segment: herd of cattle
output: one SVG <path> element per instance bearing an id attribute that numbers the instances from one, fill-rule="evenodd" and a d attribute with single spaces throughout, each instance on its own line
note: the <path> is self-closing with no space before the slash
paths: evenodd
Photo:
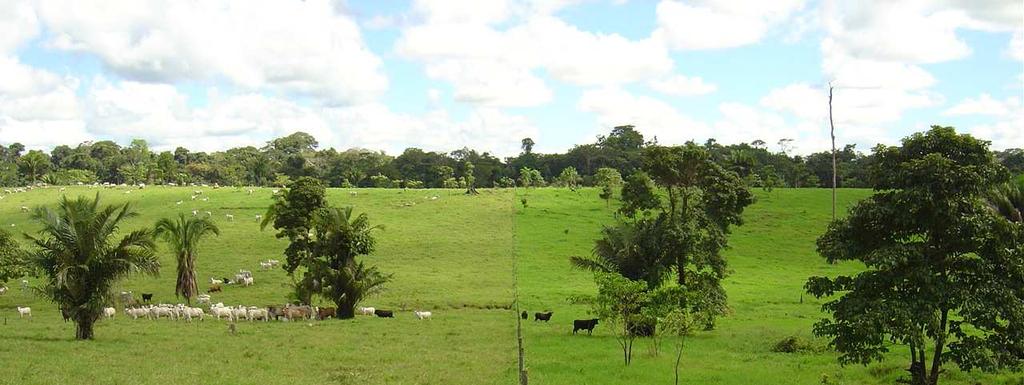
<path id="1" fill-rule="evenodd" d="M 222 303 L 217 303 L 209 306 L 208 311 L 200 307 L 193 307 L 183 304 L 166 304 L 131 306 L 124 309 L 125 315 L 134 319 L 144 319 L 155 320 L 163 318 L 188 321 L 198 320 L 202 321 L 207 317 L 212 317 L 218 320 L 241 321 L 266 321 L 277 320 L 281 321 L 322 320 L 329 318 L 337 318 L 336 307 L 314 307 L 306 305 L 298 305 L 286 304 L 282 306 L 269 306 L 263 307 L 239 305 L 235 306 L 227 306 Z M 387 318 L 394 318 L 395 314 L 393 310 L 376 309 L 372 307 L 361 307 L 357 309 L 357 314 Z M 32 319 L 32 311 L 30 307 L 16 307 L 20 318 L 28 317 Z M 422 320 L 432 318 L 432 311 L 413 311 L 415 318 Z M 105 307 L 102 313 L 103 317 L 110 319 L 115 317 L 117 312 L 114 307 Z M 71 313 L 62 309 L 61 313 L 65 323 L 71 319 Z"/>
<path id="2" fill-rule="evenodd" d="M 588 335 L 592 335 L 593 330 L 597 325 L 600 319 L 575 320 L 573 322 L 573 332 L 574 336 L 579 331 L 584 330 L 588 332 Z M 540 321 L 549 322 L 554 314 L 551 310 L 547 312 L 538 312 L 534 313 L 534 321 Z M 529 315 L 527 311 L 522 311 L 521 315 L 520 315 L 523 320 L 527 320 Z"/>

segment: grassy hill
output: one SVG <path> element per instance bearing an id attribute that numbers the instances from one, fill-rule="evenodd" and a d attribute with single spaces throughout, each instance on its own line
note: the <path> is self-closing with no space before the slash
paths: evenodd
<path id="1" fill-rule="evenodd" d="M 423 190 L 330 189 L 328 193 L 332 205 L 353 205 L 385 229 L 378 233 L 379 249 L 366 260 L 395 275 L 387 291 L 367 304 L 401 311 L 394 320 L 359 317 L 352 321 L 240 323 L 238 336 L 230 336 L 223 321 L 185 322 L 117 319 L 100 322 L 93 342 L 73 342 L 73 325 L 63 323 L 56 308 L 9 283 L 11 291 L 0 298 L 0 361 L 0 383 L 37 384 L 67 383 L 104 384 L 312 383 L 317 384 L 512 384 L 517 377 L 513 283 L 517 275 L 521 305 L 531 312 L 551 309 L 556 313 L 550 323 L 525 322 L 526 352 L 531 384 L 639 384 L 672 383 L 671 360 L 667 347 L 658 358 L 648 354 L 648 341 L 638 341 L 633 366 L 623 367 L 617 345 L 608 330 L 599 326 L 593 336 L 571 336 L 572 319 L 586 317 L 586 308 L 567 304 L 566 297 L 594 292 L 590 274 L 570 269 L 567 256 L 588 254 L 602 224 L 611 223 L 614 204 L 608 208 L 593 189 L 483 190 L 480 196 L 464 196 L 457 191 Z M 746 211 L 747 224 L 735 230 L 728 255 L 733 274 L 725 281 L 733 313 L 720 321 L 717 330 L 700 333 L 688 341 L 683 358 L 683 384 L 820 384 L 824 375 L 834 384 L 891 384 L 902 372 L 907 355 L 897 348 L 889 361 L 867 367 L 839 367 L 833 353 L 771 353 L 770 346 L 786 336 L 800 336 L 822 346 L 826 343 L 812 338 L 809 327 L 820 316 L 819 301 L 801 295 L 803 283 L 809 275 L 849 272 L 859 268 L 851 264 L 829 265 L 814 253 L 814 241 L 829 220 L 829 193 L 824 190 L 777 190 L 771 193 L 758 192 L 758 202 Z M 202 189 L 209 201 L 189 200 L 193 188 L 152 187 L 142 190 L 72 188 L 66 194 L 100 194 L 107 203 L 132 201 L 143 215 L 128 222 L 127 229 L 151 225 L 156 219 L 194 210 L 211 211 L 223 234 L 202 244 L 198 264 L 202 287 L 210 277 L 230 276 L 240 268 L 254 271 L 256 283 L 252 288 L 228 287 L 213 301 L 258 306 L 283 303 L 290 279 L 281 270 L 259 271 L 257 262 L 279 255 L 286 245 L 269 230 L 261 232 L 255 219 L 271 201 L 271 189 Z M 0 202 L 0 226 L 17 233 L 35 230 L 19 207 L 54 203 L 61 192 L 54 188 L 9 195 Z M 156 302 L 179 302 L 173 296 L 173 261 L 166 248 L 160 249 L 165 273 L 158 278 L 137 277 L 122 283 L 122 289 L 155 294 Z M 947 373 L 948 384 L 1019 384 L 1019 375 L 964 374 L 952 368 Z M 870 193 L 862 190 L 842 190 L 839 196 L 844 207 Z M 31 305 L 35 316 L 32 321 L 18 319 L 13 307 Z M 420 322 L 411 315 L 413 309 L 432 309 L 435 319 Z"/>

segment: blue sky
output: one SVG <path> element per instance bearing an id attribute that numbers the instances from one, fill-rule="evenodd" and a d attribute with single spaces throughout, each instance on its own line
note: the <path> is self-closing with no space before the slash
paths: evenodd
<path id="1" fill-rule="evenodd" d="M 302 129 L 318 137 L 323 147 L 382 149 L 394 154 L 410 146 L 445 152 L 466 146 L 503 155 L 515 155 L 521 137 L 534 137 L 541 152 L 563 151 L 575 144 L 587 143 L 616 125 L 633 124 L 644 134 L 667 144 L 713 137 L 724 143 L 794 139 L 796 153 L 818 152 L 828 147 L 826 84 L 835 84 L 835 114 L 840 145 L 853 142 L 863 151 L 878 143 L 896 144 L 900 138 L 933 124 L 951 125 L 992 141 L 995 148 L 1024 147 L 1024 63 L 1024 3 L 935 0 L 841 2 L 792 0 L 771 1 L 433 0 L 359 2 L 322 0 L 173 2 L 169 0 L 105 2 L 98 6 L 67 0 L 12 0 L 0 6 L 0 143 L 19 141 L 34 149 L 89 140 L 146 138 L 157 150 L 185 146 L 209 151 L 255 144 Z"/>

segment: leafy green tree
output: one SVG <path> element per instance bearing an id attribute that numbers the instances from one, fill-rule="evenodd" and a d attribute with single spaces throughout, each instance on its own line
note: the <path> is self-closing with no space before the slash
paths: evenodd
<path id="1" fill-rule="evenodd" d="M 820 320 L 814 327 L 815 334 L 832 339 L 830 343 L 840 354 L 839 362 L 867 364 L 882 359 L 893 343 L 909 346 L 911 385 L 937 385 L 943 364 L 952 361 L 965 370 L 978 369 L 1018 368 L 1024 358 L 1024 278 L 1024 258 L 1021 226 L 993 215 L 981 198 L 985 193 L 1006 179 L 1005 169 L 995 162 L 986 142 L 955 132 L 954 128 L 934 126 L 931 130 L 905 138 L 900 147 L 879 147 L 875 153 L 877 165 L 872 169 L 875 194 L 853 206 L 846 218 L 835 220 L 818 240 L 818 252 L 829 261 L 853 260 L 863 262 L 867 270 L 852 276 L 810 277 L 805 288 L 816 297 L 833 297 L 821 307 L 832 317 Z"/>
<path id="2" fill-rule="evenodd" d="M 524 154 L 531 154 L 534 146 L 535 146 L 535 142 L 532 138 L 526 137 L 528 138 L 523 138 L 521 141 L 521 148 Z"/>
<path id="3" fill-rule="evenodd" d="M 657 209 L 661 207 L 662 203 L 656 192 L 657 188 L 653 181 L 646 173 L 641 171 L 630 175 L 623 186 L 621 191 L 622 203 L 619 212 L 629 217 L 633 217 L 638 214 L 651 210 Z"/>
<path id="4" fill-rule="evenodd" d="M 675 348 L 676 358 L 674 364 L 674 384 L 679 385 L 679 367 L 680 367 L 685 338 L 693 334 L 695 327 L 695 320 L 686 309 L 674 309 L 659 320 L 659 329 L 664 334 L 668 334 L 676 339 Z"/>
<path id="5" fill-rule="evenodd" d="M 651 301 L 651 294 L 645 282 L 631 280 L 616 273 L 595 273 L 595 279 L 598 289 L 597 295 L 572 298 L 571 302 L 584 303 L 591 305 L 591 312 L 598 317 L 601 323 L 612 331 L 623 352 L 624 363 L 628 366 L 632 360 L 632 347 L 638 335 L 632 330 L 631 326 L 642 322 L 641 309 Z"/>
<path id="6" fill-rule="evenodd" d="M 155 247 L 151 230 L 143 229 L 128 232 L 116 240 L 122 221 L 139 215 L 128 204 L 100 206 L 99 194 L 93 199 L 81 197 L 75 199 L 61 198 L 56 208 L 40 207 L 34 210 L 32 217 L 42 228 L 37 236 L 26 234 L 27 239 L 36 247 L 28 257 L 30 266 L 42 273 L 46 281 L 37 291 L 69 313 L 76 326 L 76 338 L 83 340 L 94 339 L 93 327 L 102 310 L 112 299 L 112 287 L 121 279 L 135 272 L 157 275 L 160 263 L 154 252 Z"/>
<path id="7" fill-rule="evenodd" d="M 0 229 L 0 284 L 4 284 L 13 279 L 19 278 L 27 274 L 28 271 L 25 258 L 25 254 L 18 242 L 14 240 L 13 236 L 5 230 Z"/>
<path id="8" fill-rule="evenodd" d="M 650 146 L 645 149 L 644 169 L 655 183 L 667 192 L 667 202 L 656 209 L 661 231 L 661 248 L 664 260 L 671 261 L 675 268 L 678 283 L 688 294 L 684 296 L 681 305 L 697 313 L 710 315 L 706 327 L 713 328 L 714 314 L 724 314 L 727 308 L 725 292 L 720 283 L 727 273 L 727 264 L 720 252 L 727 246 L 731 226 L 742 224 L 742 211 L 753 202 L 753 197 L 736 174 L 716 164 L 706 148 L 690 143 L 684 146 L 672 147 Z M 625 213 L 638 213 L 637 207 L 650 207 L 650 186 L 640 179 L 637 186 L 639 194 L 623 194 Z M 640 202 L 631 201 L 635 196 Z"/>
<path id="9" fill-rule="evenodd" d="M 608 167 L 603 167 L 596 170 L 594 177 L 594 184 L 597 186 L 608 186 L 613 189 L 617 189 L 624 183 L 620 172 L 616 169 Z"/>
<path id="10" fill-rule="evenodd" d="M 275 201 L 268 209 L 261 223 L 261 229 L 271 224 L 278 232 L 274 235 L 280 239 L 288 239 L 289 245 L 285 250 L 286 262 L 281 266 L 290 276 L 309 256 L 313 244 L 312 233 L 315 218 L 319 217 L 322 211 L 326 210 L 327 204 L 325 196 L 325 189 L 320 181 L 311 177 L 301 177 L 287 187 L 284 193 L 276 196 Z"/>
<path id="11" fill-rule="evenodd" d="M 475 184 L 476 179 L 474 173 L 475 166 L 470 162 L 466 161 L 465 166 L 464 177 L 467 189 L 466 194 L 480 194 L 476 189 Z"/>
<path id="12" fill-rule="evenodd" d="M 50 156 L 39 150 L 32 150 L 18 159 L 18 164 L 22 172 L 33 184 L 36 182 L 38 177 L 46 173 L 50 166 Z"/>
<path id="13" fill-rule="evenodd" d="M 200 241 L 209 234 L 219 235 L 220 231 L 216 224 L 207 218 L 188 217 L 184 214 L 180 214 L 175 220 L 168 218 L 162 218 L 155 225 L 155 235 L 168 243 L 174 252 L 177 263 L 177 276 L 175 288 L 175 295 L 184 297 L 189 305 L 192 298 L 196 296 L 199 292 L 196 281 L 196 259 Z"/>
<path id="14" fill-rule="evenodd" d="M 567 187 L 574 190 L 579 186 L 582 181 L 582 178 L 577 171 L 575 167 L 570 166 L 563 169 L 559 175 L 555 180 L 555 184 L 562 187 Z"/>

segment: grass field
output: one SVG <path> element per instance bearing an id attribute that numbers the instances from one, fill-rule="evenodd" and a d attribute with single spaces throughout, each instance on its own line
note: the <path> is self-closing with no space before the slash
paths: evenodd
<path id="1" fill-rule="evenodd" d="M 512 310 L 514 278 L 518 274 L 521 306 L 530 311 L 555 310 L 551 323 L 524 322 L 526 352 L 531 384 L 666 384 L 672 381 L 670 354 L 649 355 L 646 341 L 638 342 L 633 366 L 624 367 L 615 340 L 600 324 L 592 336 L 571 336 L 571 319 L 586 317 L 586 308 L 566 303 L 569 296 L 594 292 L 590 274 L 570 269 L 567 256 L 588 254 L 602 224 L 611 223 L 614 204 L 608 208 L 592 188 L 574 192 L 562 189 L 487 190 L 473 197 L 443 190 L 331 190 L 328 198 L 335 205 L 351 204 L 386 228 L 378 233 L 379 251 L 365 260 L 395 275 L 387 291 L 367 304 L 403 311 L 394 320 L 362 317 L 349 321 L 239 324 L 239 334 L 231 337 L 224 322 L 135 321 L 123 318 L 100 322 L 93 342 L 73 342 L 73 325 L 61 322 L 57 308 L 20 290 L 16 281 L 0 300 L 0 362 L 0 384 L 73 384 L 511 384 L 516 382 L 515 315 Z M 784 190 L 758 194 L 758 202 L 746 211 L 747 225 L 736 229 L 728 255 L 733 273 L 725 282 L 733 312 L 712 332 L 702 332 L 688 341 L 683 358 L 683 384 L 820 384 L 824 375 L 834 384 L 893 384 L 905 365 L 907 355 L 897 348 L 886 362 L 865 367 L 839 367 L 832 352 L 785 354 L 770 352 L 770 345 L 791 334 L 811 339 L 810 326 L 820 316 L 818 300 L 800 295 L 806 276 L 856 271 L 854 264 L 828 265 L 814 253 L 814 241 L 829 219 L 829 193 L 825 190 Z M 260 231 L 255 218 L 271 201 L 271 189 L 203 189 L 210 201 L 189 201 L 191 188 L 153 187 L 124 194 L 125 190 L 73 187 L 66 194 L 99 194 L 109 203 L 132 200 L 143 216 L 130 220 L 126 228 L 149 226 L 158 218 L 193 210 L 210 211 L 221 226 L 222 235 L 203 243 L 198 263 L 200 278 L 228 276 L 243 268 L 255 271 L 256 285 L 248 288 L 228 287 L 213 300 L 227 304 L 266 305 L 284 302 L 289 278 L 281 270 L 259 271 L 257 261 L 278 256 L 286 243 L 274 238 L 272 230 Z M 9 195 L 0 202 L 0 226 L 17 233 L 36 230 L 19 207 L 54 203 L 61 192 L 54 188 Z M 136 277 L 120 285 L 126 290 L 155 293 L 156 302 L 178 302 L 173 296 L 173 259 L 163 247 L 164 273 L 158 278 Z M 966 374 L 950 367 L 945 384 L 1022 384 L 1021 374 Z M 842 190 L 840 203 L 845 206 L 868 195 L 868 191 Z M 34 320 L 18 320 L 14 306 L 33 306 Z M 420 322 L 412 317 L 412 309 L 434 310 L 434 319 Z M 236 216 L 233 222 L 225 221 L 225 213 Z M 529 207 L 519 204 L 525 195 Z"/>

